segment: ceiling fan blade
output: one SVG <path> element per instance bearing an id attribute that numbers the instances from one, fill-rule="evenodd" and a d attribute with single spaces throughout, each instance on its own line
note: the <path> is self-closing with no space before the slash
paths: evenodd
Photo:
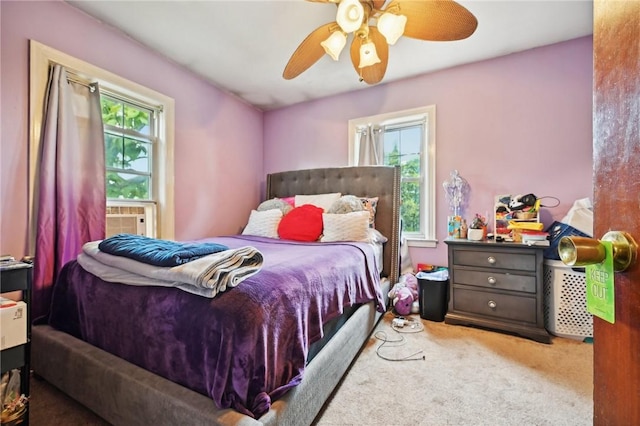
<path id="1" fill-rule="evenodd" d="M 382 10 L 382 8 L 386 0 L 374 0 L 372 1 L 374 9 L 378 10 Z"/>
<path id="2" fill-rule="evenodd" d="M 309 34 L 302 42 L 295 51 L 289 60 L 283 72 L 283 77 L 288 80 L 296 77 L 306 70 L 318 61 L 325 53 L 324 49 L 320 43 L 328 38 L 332 31 L 339 26 L 335 21 L 321 26 Z"/>
<path id="3" fill-rule="evenodd" d="M 449 41 L 465 39 L 474 33 L 477 27 L 477 20 L 474 15 L 461 5 L 452 0 L 424 0 L 420 1 L 402 0 L 394 0 L 388 5 L 387 10 L 394 10 L 408 18 L 403 36 L 430 41 Z"/>
<path id="4" fill-rule="evenodd" d="M 355 37 L 351 45 L 350 52 L 353 65 L 356 71 L 363 81 L 364 81 L 368 84 L 375 84 L 381 81 L 385 74 L 388 62 L 389 47 L 383 35 L 373 26 L 369 26 L 369 39 L 374 43 L 380 62 L 373 65 L 361 68 L 358 67 L 360 60 L 360 48 L 365 41 L 359 37 Z"/>

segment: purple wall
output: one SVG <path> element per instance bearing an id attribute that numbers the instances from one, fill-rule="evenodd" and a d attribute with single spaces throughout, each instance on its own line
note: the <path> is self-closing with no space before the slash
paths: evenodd
<path id="1" fill-rule="evenodd" d="M 265 173 L 292 169 L 347 165 L 347 132 L 349 119 L 433 104 L 437 105 L 437 237 L 441 242 L 446 234 L 447 205 L 441 185 L 456 168 L 472 187 L 466 217 L 491 210 L 494 193 L 529 193 L 560 198 L 561 206 L 543 212 L 545 224 L 563 217 L 575 199 L 591 196 L 592 145 L 592 38 L 588 37 L 495 59 L 463 66 L 272 111 L 263 114 L 107 26 L 60 1 L 32 2 L 4 2 L 0 2 L 1 39 L 0 90 L 1 123 L 0 132 L 0 252 L 21 256 L 27 252 L 28 165 L 28 39 L 33 39 L 175 98 L 176 104 L 176 239 L 238 232 L 263 192 Z M 413 262 L 446 264 L 446 245 L 439 243 L 437 249 L 411 249 Z M 232 181 L 233 185 L 219 184 Z"/>
<path id="2" fill-rule="evenodd" d="M 260 187 L 255 184 L 263 179 L 262 150 L 263 113 L 216 88 L 170 61 L 150 51 L 131 39 L 60 1 L 30 2 L 2 2 L 0 6 L 1 37 L 0 86 L 1 115 L 0 142 L 0 254 L 27 255 L 28 165 L 28 137 L 29 39 L 32 39 L 174 98 L 176 109 L 175 132 L 175 169 L 176 239 L 187 239 L 210 235 L 236 233 L 245 224 L 249 212 L 260 200 Z M 222 180 L 234 185 L 219 185 Z"/>
<path id="3" fill-rule="evenodd" d="M 518 194 L 533 193 L 540 197 L 553 196 L 560 199 L 560 206 L 543 210 L 542 219 L 546 225 L 563 217 L 576 199 L 592 196 L 592 37 L 586 37 L 575 40 L 481 62 L 457 67 L 397 82 L 384 84 L 349 94 L 335 96 L 265 113 L 264 124 L 265 173 L 300 168 L 348 165 L 348 119 L 356 118 L 435 104 L 437 109 L 437 237 L 440 242 L 435 249 L 411 248 L 413 264 L 419 262 L 446 265 L 446 245 L 441 242 L 446 236 L 446 217 L 450 211 L 441 185 L 455 168 L 468 181 L 471 189 L 464 216 L 470 218 L 476 213 L 491 212 L 494 194 Z"/>

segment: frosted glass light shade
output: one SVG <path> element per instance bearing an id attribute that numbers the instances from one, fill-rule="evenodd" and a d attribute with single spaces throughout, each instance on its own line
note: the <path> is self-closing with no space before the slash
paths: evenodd
<path id="1" fill-rule="evenodd" d="M 385 13 L 378 19 L 377 28 L 387 41 L 388 45 L 393 45 L 403 34 L 407 20 L 406 16 L 402 15 L 397 15 L 390 13 Z"/>
<path id="2" fill-rule="evenodd" d="M 320 43 L 326 52 L 333 60 L 338 61 L 340 54 L 344 47 L 346 43 L 346 36 L 343 32 L 338 30 L 333 32 L 327 39 Z"/>
<path id="3" fill-rule="evenodd" d="M 336 21 L 341 28 L 346 33 L 350 33 L 359 29 L 362 24 L 364 13 L 364 9 L 361 3 L 357 0 L 341 0 L 337 10 Z"/>
<path id="4" fill-rule="evenodd" d="M 381 61 L 377 54 L 376 48 L 374 43 L 370 41 L 360 46 L 360 59 L 359 68 L 370 66 L 381 62 Z"/>

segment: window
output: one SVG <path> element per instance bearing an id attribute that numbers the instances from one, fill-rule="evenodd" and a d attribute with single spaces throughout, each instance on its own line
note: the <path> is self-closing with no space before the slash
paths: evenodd
<path id="1" fill-rule="evenodd" d="M 57 63 L 64 66 L 79 79 L 85 81 L 97 81 L 100 87 L 105 136 L 107 189 L 107 223 L 115 223 L 123 229 L 134 223 L 136 229 L 140 229 L 140 216 L 153 219 L 144 223 L 145 235 L 166 239 L 174 239 L 174 193 L 173 189 L 174 171 L 173 157 L 174 131 L 174 99 L 32 40 L 30 46 L 30 207 L 29 212 L 33 214 L 34 187 L 40 140 L 44 100 L 50 65 Z M 30 246 L 35 248 L 35 232 L 30 233 Z M 36 218 L 30 217 L 32 229 Z M 129 216 L 138 221 L 127 221 Z"/>
<path id="2" fill-rule="evenodd" d="M 401 165 L 401 212 L 403 235 L 412 246 L 435 247 L 435 105 L 416 109 L 349 120 L 350 145 L 349 150 L 349 164 L 356 165 L 360 163 L 360 152 L 368 142 L 372 145 L 371 151 L 376 153 L 375 158 L 369 160 L 369 164 Z"/>
<path id="3" fill-rule="evenodd" d="M 101 93 L 101 104 L 104 129 L 105 147 L 106 183 L 107 199 L 131 199 L 152 200 L 152 160 L 154 144 L 156 137 L 155 118 L 160 109 L 153 109 L 135 105 L 115 96 Z"/>
<path id="4" fill-rule="evenodd" d="M 101 96 L 102 119 L 104 128 L 107 208 L 106 237 L 121 233 L 131 233 L 156 237 L 156 216 L 157 212 L 153 179 L 155 173 L 153 160 L 158 138 L 158 129 L 156 124 L 162 111 L 161 106 L 145 106 L 140 100 L 127 98 L 102 89 Z"/>

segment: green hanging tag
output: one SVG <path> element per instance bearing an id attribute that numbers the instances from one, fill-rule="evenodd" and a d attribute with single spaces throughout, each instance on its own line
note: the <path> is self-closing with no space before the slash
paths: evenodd
<path id="1" fill-rule="evenodd" d="M 605 259 L 602 263 L 586 266 L 587 306 L 588 312 L 610 323 L 615 323 L 615 305 L 614 282 L 613 253 L 613 244 L 609 241 L 600 241 L 605 248 L 606 255 Z"/>

